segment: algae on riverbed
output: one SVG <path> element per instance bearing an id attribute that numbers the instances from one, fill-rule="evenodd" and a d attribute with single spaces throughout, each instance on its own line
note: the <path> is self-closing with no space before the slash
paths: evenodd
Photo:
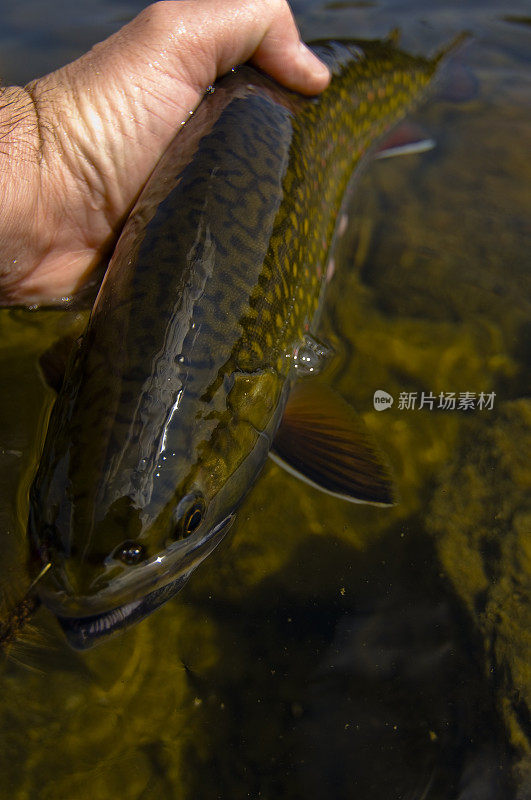
<path id="1" fill-rule="evenodd" d="M 484 668 L 496 691 L 498 705 L 506 722 L 511 744 L 518 754 L 521 785 L 531 786 L 531 500 L 529 494 L 531 479 L 529 456 L 531 449 L 531 404 L 527 399 L 503 404 L 492 426 L 481 426 L 476 419 L 469 424 L 456 457 L 444 472 L 436 489 L 431 513 L 427 520 L 427 527 L 434 534 L 442 568 L 476 624 L 483 639 L 485 658 Z"/>

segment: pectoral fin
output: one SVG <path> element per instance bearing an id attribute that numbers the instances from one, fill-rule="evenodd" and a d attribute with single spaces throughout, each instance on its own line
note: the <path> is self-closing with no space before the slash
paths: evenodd
<path id="1" fill-rule="evenodd" d="M 301 479 L 321 490 L 349 501 L 379 505 L 391 505 L 395 503 L 393 481 L 385 461 L 371 442 L 362 422 L 351 406 L 331 389 L 318 381 L 303 380 L 296 384 L 290 395 L 281 424 L 274 441 L 271 456 L 273 460 Z"/>

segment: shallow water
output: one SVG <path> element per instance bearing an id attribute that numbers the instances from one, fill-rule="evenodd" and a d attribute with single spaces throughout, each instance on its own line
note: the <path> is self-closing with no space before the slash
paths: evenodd
<path id="1" fill-rule="evenodd" d="M 402 501 L 392 510 L 354 506 L 315 492 L 270 463 L 244 504 L 229 540 L 200 568 L 180 595 L 131 631 L 86 654 L 71 652 L 51 615 L 43 609 L 2 666 L 0 798 L 222 798 L 283 798 L 482 800 L 531 797 L 531 514 L 526 498 L 531 410 L 525 398 L 530 308 L 528 279 L 531 207 L 529 149 L 531 138 L 531 11 L 526 3 L 444 2 L 332 2 L 312 1 L 294 4 L 305 37 L 380 37 L 399 27 L 404 48 L 427 54 L 465 28 L 473 37 L 447 68 L 434 95 L 413 116 L 438 143 L 431 153 L 375 162 L 358 182 L 348 214 L 348 227 L 336 254 L 337 272 L 329 291 L 321 335 L 335 344 L 337 355 L 328 375 L 336 388 L 357 407 L 393 465 Z M 85 319 L 71 311 L 0 311 L 0 534 L 3 558 L 1 580 L 7 598 L 17 598 L 28 584 L 25 563 L 27 496 L 53 395 L 43 384 L 36 362 L 40 353 L 69 330 L 81 330 Z M 132 16 L 143 3 L 102 1 L 81 4 L 1 1 L 0 72 L 5 82 L 23 82 L 76 56 Z M 452 392 L 493 393 L 493 409 L 439 410 L 438 397 Z M 372 407 L 377 388 L 392 394 L 394 406 L 380 413 Z M 416 408 L 401 408 L 400 393 L 416 394 Z"/>

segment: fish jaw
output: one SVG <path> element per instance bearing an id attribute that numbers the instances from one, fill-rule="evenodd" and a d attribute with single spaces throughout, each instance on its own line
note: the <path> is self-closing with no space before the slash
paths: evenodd
<path id="1" fill-rule="evenodd" d="M 106 612 L 90 616 L 76 617 L 67 617 L 56 615 L 70 646 L 77 650 L 86 650 L 107 640 L 111 636 L 128 628 L 145 618 L 178 593 L 184 586 L 191 574 L 191 570 L 170 583 L 151 592 L 139 599 L 130 602 Z"/>
<path id="2" fill-rule="evenodd" d="M 170 545 L 165 551 L 146 562 L 130 569 L 118 578 L 113 579 L 99 591 L 92 594 L 79 594 L 69 591 L 68 576 L 60 561 L 55 563 L 38 585 L 38 593 L 41 601 L 59 620 L 64 628 L 73 632 L 82 630 L 96 638 L 123 628 L 145 617 L 177 592 L 196 568 L 218 546 L 229 530 L 235 516 L 231 514 L 207 532 Z M 96 619 L 100 619 L 100 631 Z"/>

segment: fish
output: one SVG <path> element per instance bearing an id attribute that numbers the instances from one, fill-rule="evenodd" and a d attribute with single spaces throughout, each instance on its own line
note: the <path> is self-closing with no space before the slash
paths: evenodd
<path id="1" fill-rule="evenodd" d="M 362 427 L 356 412 L 318 376 L 328 349 L 316 336 L 343 199 L 353 179 L 381 140 L 423 96 L 443 55 L 428 59 L 403 53 L 392 38 L 384 41 L 316 43 L 312 48 L 333 73 L 329 87 L 319 97 L 307 98 L 281 87 L 249 64 L 237 68 L 208 89 L 201 103 L 182 127 L 150 177 L 124 227 L 98 293 L 84 334 L 74 345 L 53 407 L 39 466 L 30 490 L 28 534 L 35 573 L 50 565 L 36 586 L 40 600 L 57 618 L 72 648 L 90 648 L 147 616 L 183 588 L 195 568 L 218 546 L 230 528 L 238 507 L 258 477 L 269 455 L 312 486 L 350 501 L 392 506 L 395 492 L 389 467 Z"/>

